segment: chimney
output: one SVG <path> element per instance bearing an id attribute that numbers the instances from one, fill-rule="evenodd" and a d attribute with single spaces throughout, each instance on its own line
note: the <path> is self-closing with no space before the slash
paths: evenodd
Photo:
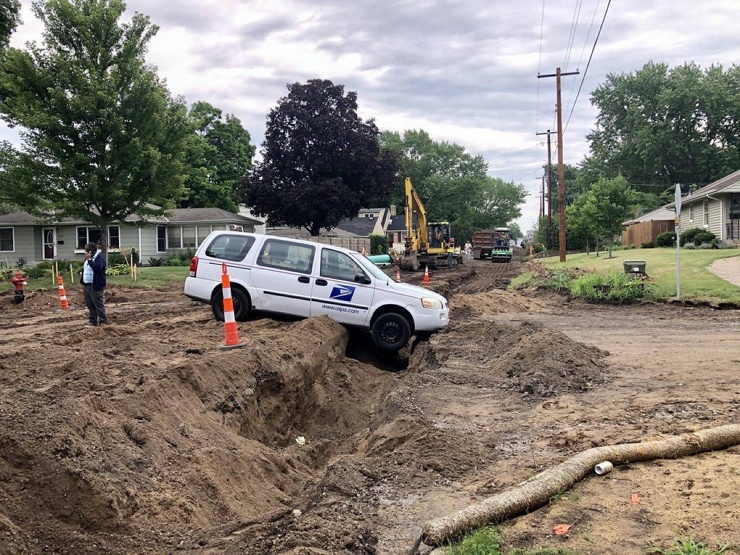
<path id="1" fill-rule="evenodd" d="M 396 206 L 395 204 L 391 204 L 390 207 L 390 214 L 391 216 L 395 216 L 397 215 L 397 211 Z"/>

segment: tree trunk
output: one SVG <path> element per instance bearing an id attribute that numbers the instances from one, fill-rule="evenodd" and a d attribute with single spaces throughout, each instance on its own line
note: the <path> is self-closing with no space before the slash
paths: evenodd
<path id="1" fill-rule="evenodd" d="M 511 517 L 531 511 L 547 504 L 552 496 L 564 491 L 593 471 L 594 465 L 607 460 L 615 465 L 664 458 L 676 458 L 729 447 L 740 443 L 740 424 L 731 424 L 655 441 L 591 448 L 576 455 L 554 467 L 542 472 L 526 482 L 508 491 L 500 493 L 448 516 L 429 521 L 422 526 L 422 535 L 411 553 L 415 553 L 421 541 L 429 546 L 438 546 L 455 539 L 478 527 L 499 522 Z"/>
<path id="2" fill-rule="evenodd" d="M 596 240 L 595 249 L 596 257 L 599 257 L 599 250 L 600 246 L 599 244 L 599 240 L 597 237 Z"/>
<path id="3" fill-rule="evenodd" d="M 588 236 L 586 236 L 586 254 L 589 255 L 590 253 L 590 241 Z"/>

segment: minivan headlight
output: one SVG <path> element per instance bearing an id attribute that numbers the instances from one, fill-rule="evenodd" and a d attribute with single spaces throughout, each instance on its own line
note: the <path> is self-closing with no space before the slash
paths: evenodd
<path id="1" fill-rule="evenodd" d="M 430 298 L 422 298 L 421 301 L 423 307 L 427 309 L 443 309 L 442 302 L 438 300 Z"/>

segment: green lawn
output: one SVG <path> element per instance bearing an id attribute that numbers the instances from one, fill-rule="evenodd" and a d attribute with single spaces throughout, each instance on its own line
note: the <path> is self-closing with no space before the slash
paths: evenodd
<path id="1" fill-rule="evenodd" d="M 567 255 L 564 266 L 595 270 L 602 273 L 623 272 L 623 262 L 628 261 L 646 261 L 646 274 L 651 278 L 653 299 L 668 299 L 675 298 L 677 293 L 676 266 L 676 248 L 655 248 L 646 249 L 615 250 L 612 254 L 612 259 L 608 258 L 608 252 L 601 252 L 598 257 L 593 253 L 587 255 L 583 253 Z M 736 249 L 681 249 L 680 257 L 681 279 L 681 300 L 740 303 L 740 288 L 716 276 L 707 269 L 714 260 L 730 257 L 740 257 L 740 251 Z M 538 261 L 553 266 L 560 266 L 559 258 L 555 255 Z M 526 276 L 522 276 L 512 284 L 521 283 Z"/>
<path id="2" fill-rule="evenodd" d="M 137 281 L 132 280 L 130 275 L 116 276 L 107 276 L 107 284 L 123 285 L 134 287 L 159 287 L 174 283 L 184 284 L 190 268 L 181 266 L 162 266 L 160 267 L 148 267 L 138 268 Z M 57 287 L 57 283 L 53 281 L 49 269 L 44 277 L 39 279 L 27 280 L 26 290 L 30 291 L 38 289 L 48 289 Z M 14 289 L 10 281 L 0 280 L 0 293 Z M 70 284 L 70 275 L 68 270 L 61 273 L 65 284 Z"/>

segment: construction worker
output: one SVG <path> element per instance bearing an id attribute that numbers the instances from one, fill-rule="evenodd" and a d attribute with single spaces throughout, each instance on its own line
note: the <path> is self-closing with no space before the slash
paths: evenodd
<path id="1" fill-rule="evenodd" d="M 453 236 L 446 245 L 447 255 L 447 259 L 448 267 L 453 267 L 453 261 L 454 263 L 453 255 L 455 251 L 455 240 Z"/>

